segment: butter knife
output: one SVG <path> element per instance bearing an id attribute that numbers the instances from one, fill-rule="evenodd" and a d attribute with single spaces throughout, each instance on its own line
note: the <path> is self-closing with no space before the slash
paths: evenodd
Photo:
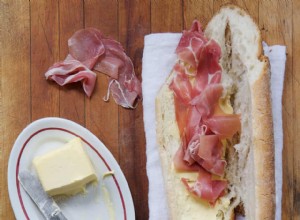
<path id="1" fill-rule="evenodd" d="M 35 203 L 41 212 L 45 217 L 48 220 L 67 220 L 67 219 L 63 214 L 61 210 L 57 204 L 55 202 L 44 190 L 40 182 L 37 177 L 32 174 L 28 171 L 25 170 L 20 172 L 18 178 L 22 186 L 25 190 L 27 193 Z"/>

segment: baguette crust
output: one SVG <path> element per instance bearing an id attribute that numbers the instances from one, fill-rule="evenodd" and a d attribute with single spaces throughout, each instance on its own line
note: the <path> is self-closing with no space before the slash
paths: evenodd
<path id="1" fill-rule="evenodd" d="M 249 79 L 251 93 L 252 109 L 251 107 L 252 123 L 252 142 L 255 185 L 255 207 L 254 216 L 246 216 L 247 218 L 260 220 L 261 219 L 274 219 L 275 215 L 275 184 L 274 161 L 274 144 L 271 100 L 270 87 L 270 71 L 268 58 L 263 55 L 262 40 L 261 33 L 255 21 L 250 17 L 246 11 L 234 5 L 228 4 L 220 9 L 216 15 L 222 13 L 222 10 L 231 10 L 235 11 L 242 16 L 245 16 L 249 18 L 255 26 L 257 33 L 257 58 L 259 61 L 264 63 L 261 73 L 257 76 Z"/>
<path id="2" fill-rule="evenodd" d="M 274 164 L 274 147 L 273 126 L 271 104 L 270 89 L 269 84 L 270 80 L 269 63 L 268 59 L 265 57 L 260 58 L 265 62 L 264 71 L 260 74 L 260 78 L 251 86 L 251 92 L 253 95 L 252 111 L 253 129 L 254 130 L 253 137 L 254 158 L 256 186 L 255 190 L 256 196 L 256 219 L 275 219 L 275 197 Z"/>
<path id="3" fill-rule="evenodd" d="M 249 162 L 248 167 L 253 178 L 253 190 L 248 195 L 255 194 L 253 201 L 251 197 L 247 203 L 251 203 L 248 209 L 252 211 L 245 214 L 247 219 L 274 219 L 275 213 L 275 192 L 274 169 L 274 149 L 273 130 L 270 89 L 270 79 L 269 62 L 267 57 L 263 56 L 262 41 L 261 34 L 258 27 L 250 16 L 245 11 L 234 5 L 226 5 L 219 10 L 214 16 L 212 20 L 219 15 L 229 13 L 235 13 L 250 20 L 251 25 L 254 24 L 253 28 L 256 30 L 255 36 L 256 36 L 254 49 L 256 50 L 255 58 L 262 68 L 257 74 L 250 73 L 245 76 L 248 80 L 250 96 L 250 110 L 251 119 L 249 123 L 252 125 L 250 134 L 252 134 L 251 143 L 250 156 L 246 158 Z M 172 78 L 172 73 L 161 89 L 156 99 L 157 139 L 167 194 L 169 207 L 169 211 L 171 219 L 182 219 L 180 213 L 182 201 L 189 202 L 191 198 L 188 194 L 183 196 L 183 198 L 178 198 L 178 191 L 182 190 L 182 185 L 179 178 L 176 177 L 172 162 L 174 154 L 180 145 L 179 131 L 177 126 L 175 114 L 174 99 L 173 94 L 168 87 L 169 83 Z M 226 219 L 234 219 L 234 207 L 228 210 Z M 220 201 L 220 211 L 226 206 L 226 201 Z M 214 37 L 213 30 L 209 30 L 207 34 L 218 42 Z M 218 36 L 223 31 L 216 30 Z M 240 175 L 244 179 L 252 177 Z M 240 194 L 246 189 L 241 187 Z M 245 201 L 241 201 L 244 205 L 248 206 Z M 210 22 L 207 29 L 212 28 Z M 174 178 L 179 180 L 174 182 Z M 245 167 L 240 169 L 246 169 Z"/>
<path id="4" fill-rule="evenodd" d="M 238 11 L 242 16 L 249 16 L 255 25 L 259 34 L 257 57 L 260 61 L 264 62 L 264 67 L 258 79 L 251 85 L 252 102 L 253 138 L 253 143 L 255 172 L 256 188 L 255 186 L 256 200 L 256 215 L 255 219 L 259 220 L 262 219 L 268 219 L 273 220 L 275 217 L 275 188 L 274 157 L 274 143 L 273 130 L 272 109 L 270 89 L 270 74 L 269 59 L 263 55 L 262 40 L 261 33 L 256 23 L 250 15 L 244 10 L 234 5 L 227 5 L 230 9 Z"/>

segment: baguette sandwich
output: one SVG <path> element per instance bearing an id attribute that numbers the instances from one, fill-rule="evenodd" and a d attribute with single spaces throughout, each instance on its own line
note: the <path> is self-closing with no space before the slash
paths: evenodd
<path id="1" fill-rule="evenodd" d="M 259 29 L 251 17 L 245 11 L 235 6 L 229 5 L 222 8 L 210 21 L 203 33 L 199 21 L 194 21 L 190 30 L 184 31 L 176 50 L 178 59 L 168 78 L 160 90 L 156 98 L 156 118 L 157 140 L 164 180 L 168 201 L 170 219 L 204 220 L 221 219 L 234 219 L 237 214 L 243 215 L 247 219 L 274 219 L 275 213 L 274 151 L 271 103 L 270 92 L 270 74 L 268 58 L 263 55 L 261 35 Z"/>

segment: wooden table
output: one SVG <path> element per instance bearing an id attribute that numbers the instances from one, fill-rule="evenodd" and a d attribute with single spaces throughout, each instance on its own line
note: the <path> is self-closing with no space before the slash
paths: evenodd
<path id="1" fill-rule="evenodd" d="M 148 183 L 146 172 L 145 137 L 143 123 L 143 107 L 141 102 L 135 110 L 127 110 L 116 105 L 112 100 L 108 103 L 103 102 L 102 98 L 106 93 L 108 79 L 104 76 L 98 75 L 97 84 L 93 95 L 90 99 L 86 98 L 79 84 L 64 87 L 60 87 L 45 80 L 44 73 L 50 65 L 59 60 L 64 59 L 67 53 L 67 40 L 76 30 L 86 27 L 95 27 L 100 29 L 104 34 L 120 41 L 133 61 L 137 76 L 141 79 L 142 59 L 144 36 L 149 33 L 160 32 L 179 32 L 189 27 L 193 19 L 198 18 L 204 26 L 215 12 L 225 3 L 235 3 L 249 12 L 262 30 L 263 39 L 270 44 L 283 44 L 287 46 L 287 59 L 283 103 L 284 148 L 283 157 L 283 219 L 300 219 L 300 149 L 297 137 L 300 131 L 300 73 L 300 63 L 297 59 L 300 54 L 300 1 L 284 0 L 273 1 L 269 0 L 200 0 L 176 1 L 142 0 L 138 1 L 82 0 L 0 0 L 0 7 L 1 34 L 0 39 L 1 44 L 0 53 L 1 64 L 0 69 L 0 115 L 1 119 L 0 128 L 0 219 L 15 219 L 10 203 L 7 188 L 7 164 L 11 148 L 18 134 L 31 122 L 43 117 L 54 116 L 70 119 L 86 127 L 99 137 L 110 150 L 118 161 L 128 181 L 134 201 L 137 219 L 143 220 L 148 218 Z"/>

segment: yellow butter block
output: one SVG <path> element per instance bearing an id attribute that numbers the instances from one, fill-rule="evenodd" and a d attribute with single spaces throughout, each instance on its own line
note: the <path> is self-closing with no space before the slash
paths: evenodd
<path id="1" fill-rule="evenodd" d="M 36 170 L 39 178 L 44 189 L 50 196 L 61 195 L 72 195 L 76 194 L 80 192 L 84 192 L 86 184 L 93 181 L 97 181 L 97 177 L 93 166 L 87 154 L 83 148 L 80 137 L 73 139 L 63 146 L 44 155 L 34 158 L 33 163 Z"/>

